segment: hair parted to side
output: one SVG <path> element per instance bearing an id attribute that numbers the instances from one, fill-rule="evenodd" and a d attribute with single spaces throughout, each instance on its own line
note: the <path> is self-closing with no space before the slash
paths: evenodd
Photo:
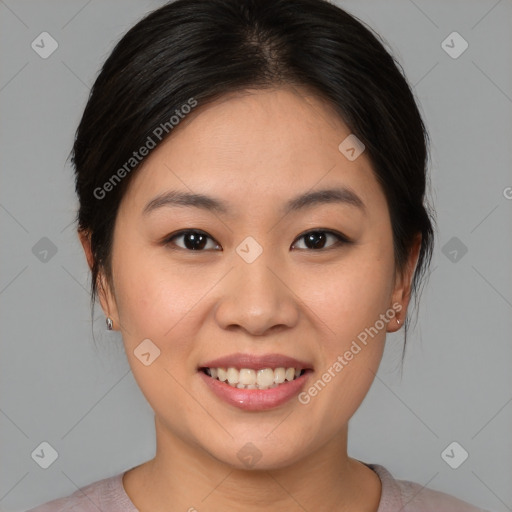
<path id="1" fill-rule="evenodd" d="M 192 97 L 201 106 L 229 93 L 252 88 L 272 88 L 289 85 L 308 88 L 333 107 L 352 132 L 364 143 L 376 177 L 385 194 L 390 212 L 397 273 L 403 271 L 414 236 L 421 233 L 422 240 L 411 291 L 417 305 L 419 285 L 425 277 L 432 256 L 435 221 L 426 196 L 429 139 L 413 94 L 401 68 L 375 33 L 357 18 L 325 0 L 176 0 L 148 14 L 123 36 L 105 62 L 93 86 L 77 131 L 71 155 L 76 177 L 76 192 L 79 198 L 78 229 L 89 234 L 94 261 L 91 274 L 91 318 L 98 289 L 98 277 L 102 274 L 113 289 L 111 259 L 114 225 L 121 200 L 140 163 L 101 199 L 95 191 L 109 180 L 147 140 L 158 126 L 162 125 Z M 405 343 L 409 318 L 404 323 Z"/>

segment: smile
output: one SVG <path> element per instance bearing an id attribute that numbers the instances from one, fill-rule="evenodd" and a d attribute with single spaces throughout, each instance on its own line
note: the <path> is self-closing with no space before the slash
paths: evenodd
<path id="1" fill-rule="evenodd" d="M 223 402 L 242 410 L 249 411 L 263 411 L 274 408 L 287 403 L 304 389 L 306 381 L 314 371 L 310 369 L 297 369 L 292 367 L 267 368 L 257 370 L 249 368 L 238 369 L 231 367 L 203 368 L 197 373 L 206 385 L 209 391 Z M 219 376 L 225 380 L 220 380 Z"/>

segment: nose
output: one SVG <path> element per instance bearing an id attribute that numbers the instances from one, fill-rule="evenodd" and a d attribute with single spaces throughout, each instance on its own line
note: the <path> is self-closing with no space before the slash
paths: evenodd
<path id="1" fill-rule="evenodd" d="M 215 312 L 216 320 L 220 327 L 227 330 L 242 330 L 254 336 L 262 336 L 271 331 L 290 328 L 297 324 L 299 317 L 299 298 L 294 294 L 292 283 L 287 283 L 290 279 L 288 274 L 264 257 L 265 251 L 256 261 L 249 263 L 242 261 L 238 262 L 225 281 L 222 295 L 217 305 Z"/>

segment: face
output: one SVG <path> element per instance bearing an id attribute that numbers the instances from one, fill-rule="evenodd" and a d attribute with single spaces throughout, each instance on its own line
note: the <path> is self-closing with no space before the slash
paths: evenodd
<path id="1" fill-rule="evenodd" d="M 231 466 L 244 468 L 244 454 L 259 457 L 258 468 L 281 468 L 314 452 L 344 429 L 368 391 L 382 356 L 386 332 L 398 329 L 395 316 L 404 319 L 411 273 L 400 276 L 395 270 L 391 225 L 386 200 L 365 153 L 351 160 L 337 147 L 351 132 L 324 102 L 297 88 L 236 93 L 194 110 L 166 141 L 152 151 L 134 177 L 121 204 L 115 226 L 112 260 L 114 289 L 101 296 L 102 307 L 122 332 L 126 353 L 135 378 L 155 414 L 160 436 L 170 436 Z M 225 376 L 219 369 L 215 380 L 205 367 L 244 369 L 226 371 L 229 380 L 249 383 L 250 389 L 240 389 L 218 379 Z M 171 192 L 178 194 L 197 194 L 213 199 L 199 204 L 183 197 L 177 202 L 163 196 Z M 298 378 L 281 383 L 290 367 L 301 371 Z M 274 387 L 253 389 L 268 382 Z"/>

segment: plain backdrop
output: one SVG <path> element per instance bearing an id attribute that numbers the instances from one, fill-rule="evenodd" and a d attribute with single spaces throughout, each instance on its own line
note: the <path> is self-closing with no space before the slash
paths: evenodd
<path id="1" fill-rule="evenodd" d="M 508 0 L 353 0 L 337 2 L 379 32 L 403 67 L 416 94 L 432 139 L 431 194 L 437 213 L 438 228 L 431 275 L 421 299 L 416 330 L 410 332 L 404 366 L 400 372 L 403 331 L 388 337 L 384 358 L 372 388 L 350 423 L 349 455 L 386 466 L 396 478 L 412 480 L 494 511 L 512 510 L 512 269 L 512 43 L 512 2 Z M 73 221 L 77 206 L 72 170 L 67 159 L 92 82 L 116 41 L 144 14 L 164 4 L 160 1 L 138 0 L 1 0 L 0 5 L 0 229 L 0 314 L 1 342 L 0 373 L 0 510 L 17 512 L 74 492 L 77 488 L 118 473 L 154 457 L 153 413 L 132 377 L 118 332 L 107 333 L 101 308 L 97 305 L 91 327 L 89 304 L 90 276 Z M 44 470 L 33 455 L 45 441 L 59 454 L 54 463 Z M 455 470 L 446 463 L 441 454 L 454 441 L 456 458 L 466 451 L 469 457 Z M 57 43 L 57 49 L 45 59 L 31 45 L 45 31 L 46 51 Z M 467 50 L 453 58 L 467 44 Z"/>

